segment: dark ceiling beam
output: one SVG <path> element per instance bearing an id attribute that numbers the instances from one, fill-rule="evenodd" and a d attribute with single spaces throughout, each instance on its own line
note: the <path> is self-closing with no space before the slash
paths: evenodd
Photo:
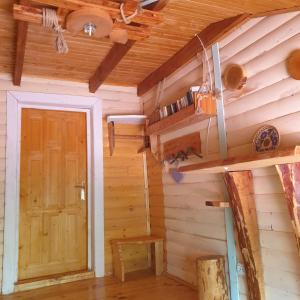
<path id="1" fill-rule="evenodd" d="M 100 64 L 93 75 L 89 80 L 89 91 L 94 94 L 97 90 L 99 88 L 122 59 L 133 46 L 135 43 L 135 41 L 129 40 L 125 45 L 117 43 L 114 44 L 109 52 L 104 59 Z M 165 7 L 170 0 L 161 0 L 151 5 L 151 7 L 147 8 L 156 11 L 158 11 Z"/>
<path id="2" fill-rule="evenodd" d="M 17 26 L 16 43 L 15 62 L 13 74 L 13 84 L 20 87 L 23 70 L 24 61 L 27 36 L 28 28 L 28 22 L 22 21 L 17 21 Z M 19 4 L 27 4 L 27 0 L 21 0 Z"/>
<path id="3" fill-rule="evenodd" d="M 163 79 L 171 74 L 183 65 L 192 59 L 197 53 L 202 51 L 201 45 L 197 37 L 195 36 L 182 48 L 173 56 L 143 80 L 138 86 L 138 95 L 141 96 L 152 88 Z M 244 23 L 249 19 L 250 15 L 248 14 L 242 14 L 237 16 L 233 17 L 211 24 L 201 31 L 198 35 L 206 47 L 210 46 L 231 32 L 239 26 Z"/>
<path id="4" fill-rule="evenodd" d="M 135 43 L 135 41 L 131 40 L 129 40 L 125 45 L 118 43 L 114 43 L 114 44 L 111 49 L 102 62 L 101 62 L 93 76 L 90 78 L 89 83 L 89 91 L 94 94 L 97 90 L 106 79 L 113 70 L 127 53 L 132 47 Z"/>

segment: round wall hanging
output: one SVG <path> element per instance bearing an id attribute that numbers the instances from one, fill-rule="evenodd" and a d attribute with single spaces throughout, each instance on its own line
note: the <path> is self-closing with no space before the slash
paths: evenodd
<path id="1" fill-rule="evenodd" d="M 245 71 L 243 67 L 237 64 L 229 64 L 225 69 L 222 76 L 222 80 L 224 85 L 226 89 L 231 90 L 238 90 L 242 89 L 245 85 L 247 80 L 247 75 L 246 77 Z"/>
<path id="2" fill-rule="evenodd" d="M 292 52 L 287 59 L 286 63 L 287 67 L 287 70 L 289 74 L 293 79 L 300 80 L 300 49 L 297 49 Z"/>
<path id="3" fill-rule="evenodd" d="M 88 8 L 83 8 L 69 14 L 67 18 L 66 27 L 68 31 L 75 35 L 82 31 L 88 34 L 97 38 L 101 38 L 107 36 L 112 32 L 113 22 L 110 16 L 107 12 L 100 9 Z"/>
<path id="4" fill-rule="evenodd" d="M 256 133 L 253 139 L 253 147 L 255 152 L 262 152 L 275 150 L 278 148 L 280 141 L 280 136 L 278 131 L 275 126 L 268 125 L 264 125 L 266 126 L 261 127 Z"/>

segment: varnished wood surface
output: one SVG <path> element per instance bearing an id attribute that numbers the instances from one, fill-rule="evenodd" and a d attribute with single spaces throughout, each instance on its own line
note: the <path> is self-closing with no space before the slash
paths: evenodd
<path id="1" fill-rule="evenodd" d="M 110 156 L 108 137 L 107 123 L 104 122 L 103 134 L 104 138 L 104 170 L 105 226 L 105 271 L 107 275 L 112 273 L 112 254 L 111 239 L 127 238 L 139 236 L 143 236 L 147 234 L 147 215 L 144 194 L 145 196 L 144 176 L 143 155 L 136 153 L 144 143 L 141 139 L 132 140 L 116 139 L 114 152 L 113 156 Z M 143 245 L 132 245 L 123 250 L 123 255 L 126 271 L 132 271 L 147 268 L 148 264 L 147 246 Z M 115 134 L 142 135 L 143 126 L 119 124 L 115 128 Z"/>
<path id="2" fill-rule="evenodd" d="M 163 239 L 151 236 L 142 236 L 140 237 L 121 239 L 116 239 L 111 241 L 112 245 L 113 253 L 113 262 L 114 276 L 124 283 L 125 279 L 125 273 L 126 271 L 124 263 L 124 257 L 123 252 L 126 247 L 123 246 L 138 245 L 146 245 L 150 246 L 152 243 L 153 247 L 149 247 L 149 251 L 151 248 L 155 251 L 151 254 L 152 266 L 154 266 L 156 276 L 162 275 L 164 268 L 164 253 L 163 248 L 164 244 Z"/>
<path id="3" fill-rule="evenodd" d="M 163 300 L 197 300 L 197 292 L 191 288 L 169 278 L 163 276 L 157 277 L 148 274 L 142 275 L 140 273 L 130 278 L 124 284 L 111 277 L 107 277 L 103 279 L 92 279 L 66 284 L 15 294 L 7 296 L 0 296 L 0 300 L 73 300 L 77 299 L 88 300 Z"/>
<path id="4" fill-rule="evenodd" d="M 164 15 L 164 23 L 153 27 L 150 38 L 136 43 L 114 70 L 107 79 L 106 83 L 126 85 L 136 85 L 171 57 L 199 32 L 209 24 L 243 13 L 262 13 L 270 10 L 296 6 L 300 1 L 290 0 L 274 1 L 270 0 L 238 1 L 215 0 L 211 1 L 175 0 L 169 2 L 162 11 Z M 55 52 L 54 41 L 54 34 L 44 29 L 39 25 L 29 25 L 28 36 L 25 54 L 24 75 L 30 75 L 67 80 L 87 82 L 112 47 L 112 43 L 106 40 L 97 40 L 79 36 L 74 37 L 65 32 L 65 36 L 71 51 L 66 55 L 60 55 Z M 0 56 L 0 72 L 12 73 L 14 64 L 15 34 L 15 22 L 12 16 L 12 10 L 13 0 L 1 0 L 0 5 L 0 37 L 1 43 Z"/>
<path id="5" fill-rule="evenodd" d="M 119 43 L 115 43 L 107 55 L 98 67 L 93 75 L 89 80 L 89 90 L 91 93 L 95 93 L 99 87 L 106 79 L 113 70 L 126 54 L 133 46 L 135 42 L 135 41 L 130 40 L 124 45 Z"/>
<path id="6" fill-rule="evenodd" d="M 184 172 L 196 170 L 201 170 L 213 173 L 222 173 L 228 171 L 240 171 L 271 166 L 274 166 L 278 164 L 283 164 L 296 162 L 300 162 L 300 146 L 296 146 L 292 147 L 287 147 L 289 148 L 259 153 L 253 153 L 246 156 L 242 156 L 230 157 L 227 159 L 221 160 L 209 161 L 181 167 L 178 168 L 180 172 Z"/>
<path id="7" fill-rule="evenodd" d="M 21 280 L 87 269 L 87 209 L 86 174 L 87 170 L 86 151 L 86 113 L 57 111 L 53 110 L 23 109 L 22 114 L 21 137 L 20 195 L 20 211 L 19 266 L 18 279 Z M 85 201 L 81 200 L 81 189 L 77 186 L 84 186 Z"/>
<path id="8" fill-rule="evenodd" d="M 277 165 L 276 168 L 280 178 L 283 189 L 285 193 L 285 198 L 290 216 L 291 221 L 295 234 L 295 238 L 297 242 L 298 252 L 300 254 L 300 207 L 299 191 L 300 171 L 300 163 L 294 163 L 292 164 L 287 164 Z"/>
<path id="9" fill-rule="evenodd" d="M 202 256 L 197 259 L 197 266 L 198 286 L 198 290 L 199 300 L 217 300 L 215 299 L 229 300 L 229 295 L 228 288 L 226 280 L 225 261 L 225 257 L 220 255 L 211 255 L 207 256 Z"/>
<path id="10" fill-rule="evenodd" d="M 242 171 L 240 172 L 229 172 L 225 174 L 225 180 L 230 200 L 234 222 L 237 233 L 237 238 L 240 248 L 244 263 L 248 289 L 249 296 L 249 300 L 265 300 L 265 286 L 263 274 L 260 245 L 258 224 L 257 220 L 255 194 L 254 189 L 253 176 L 251 171 Z"/>
<path id="11" fill-rule="evenodd" d="M 21 80 L 24 62 L 25 51 L 27 35 L 28 27 L 28 23 L 23 21 L 18 21 L 17 24 L 17 34 L 15 62 L 14 72 L 13 77 L 13 81 L 14 85 L 18 85 L 18 87 L 21 83 Z"/>
<path id="12" fill-rule="evenodd" d="M 143 236 L 139 237 L 136 237 L 120 239 L 115 239 L 111 241 L 113 242 L 111 243 L 120 245 L 133 244 L 142 244 L 153 243 L 158 241 L 162 241 L 163 239 L 158 237 L 152 236 Z"/>

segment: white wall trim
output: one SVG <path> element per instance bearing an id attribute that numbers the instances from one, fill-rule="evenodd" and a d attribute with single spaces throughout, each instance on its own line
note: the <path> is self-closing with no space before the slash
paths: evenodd
<path id="1" fill-rule="evenodd" d="M 104 208 L 103 185 L 103 160 L 102 115 L 102 104 L 101 100 L 95 97 L 76 96 L 38 93 L 9 91 L 7 94 L 7 138 L 6 153 L 5 206 L 4 231 L 4 246 L 3 269 L 2 294 L 6 294 L 14 292 L 14 285 L 17 280 L 18 274 L 18 253 L 19 231 L 19 185 L 20 151 L 21 107 L 32 107 L 44 109 L 54 109 L 74 111 L 83 111 L 87 112 L 87 118 L 89 131 L 88 132 L 90 159 L 88 165 L 88 170 L 91 180 L 89 181 L 90 187 L 90 197 L 91 201 L 89 207 L 91 242 L 91 246 L 89 250 L 90 258 L 90 263 L 95 273 L 96 277 L 104 277 L 104 271 L 105 262 L 104 253 Z"/>

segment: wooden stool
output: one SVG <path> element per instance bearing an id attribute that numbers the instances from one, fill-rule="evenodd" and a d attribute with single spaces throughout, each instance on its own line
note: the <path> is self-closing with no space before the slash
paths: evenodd
<path id="1" fill-rule="evenodd" d="M 163 258 L 164 254 L 163 245 L 163 239 L 152 236 L 143 236 L 139 237 L 129 238 L 117 239 L 111 240 L 113 256 L 113 266 L 114 276 L 118 278 L 120 281 L 125 282 L 125 269 L 123 255 L 122 250 L 124 246 L 129 245 L 149 245 L 154 244 L 155 254 L 155 272 L 156 276 L 162 275 L 163 270 Z"/>

